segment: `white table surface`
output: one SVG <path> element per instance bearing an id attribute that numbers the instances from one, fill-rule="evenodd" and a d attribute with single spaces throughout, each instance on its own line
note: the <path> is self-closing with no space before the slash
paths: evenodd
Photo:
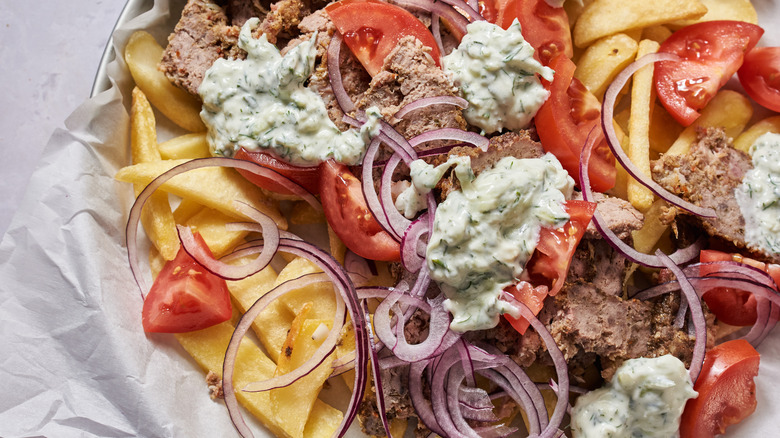
<path id="1" fill-rule="evenodd" d="M 89 97 L 97 67 L 112 29 L 124 5 L 124 0 L 44 0 L 36 2 L 9 0 L 0 0 L 0 105 L 0 148 L 3 157 L 0 161 L 0 237 L 4 234 L 21 200 L 26 185 L 48 140 L 55 128 L 64 126 L 64 120 L 81 103 Z"/>

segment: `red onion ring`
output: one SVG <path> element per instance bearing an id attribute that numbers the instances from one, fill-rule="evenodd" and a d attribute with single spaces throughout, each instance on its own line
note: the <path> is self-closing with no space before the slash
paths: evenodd
<path id="1" fill-rule="evenodd" d="M 443 96 L 436 96 L 419 99 L 405 105 L 394 114 L 394 117 L 398 119 L 402 119 L 407 115 L 417 110 L 431 106 L 438 105 L 448 105 L 458 107 L 464 110 L 468 105 L 468 101 L 458 96 L 441 95 Z"/>
<path id="2" fill-rule="evenodd" d="M 442 128 L 434 130 L 428 131 L 409 139 L 409 144 L 415 148 L 421 144 L 431 141 L 444 140 L 454 140 L 466 143 L 472 144 L 477 147 L 486 152 L 489 146 L 489 139 L 479 134 L 472 132 L 456 128 Z"/>
<path id="3" fill-rule="evenodd" d="M 655 268 L 663 268 L 665 263 L 656 256 L 642 253 L 625 243 L 613 232 L 608 227 L 606 221 L 597 208 L 592 217 L 592 221 L 605 240 L 617 251 L 632 262 L 645 266 Z M 596 202 L 590 184 L 588 169 L 592 148 L 598 136 L 594 135 L 595 128 L 589 134 L 580 156 L 580 184 L 584 201 Z M 670 257 L 675 263 L 682 264 L 694 259 L 698 256 L 703 246 L 703 238 L 688 247 L 676 250 Z"/>
<path id="4" fill-rule="evenodd" d="M 130 211 L 125 232 L 129 266 L 143 298 L 148 288 L 146 282 L 142 275 L 139 262 L 137 240 L 141 211 L 147 200 L 160 186 L 175 176 L 193 170 L 208 167 L 227 167 L 245 170 L 260 176 L 273 179 L 286 189 L 305 200 L 317 211 L 322 211 L 322 207 L 318 200 L 304 188 L 285 176 L 273 170 L 249 161 L 226 158 L 204 158 L 191 160 L 181 164 L 165 172 L 150 182 L 138 195 Z"/>
<path id="5" fill-rule="evenodd" d="M 438 13 L 431 13 L 431 32 L 433 36 L 439 50 L 440 54 L 445 55 L 444 50 L 441 33 L 440 22 L 441 19 Z M 396 115 L 399 119 L 401 116 Z"/>
<path id="6" fill-rule="evenodd" d="M 381 141 L 380 137 L 375 137 L 370 144 L 363 158 L 361 183 L 363 194 L 369 210 L 380 225 L 394 240 L 400 242 L 402 234 L 391 225 L 388 214 L 391 210 L 398 212 L 395 207 L 391 202 L 390 207 L 386 207 L 379 199 L 374 185 L 373 172 L 373 163 L 378 152 Z M 387 187 L 383 184 L 380 189 L 390 191 L 390 187 Z"/>
<path id="7" fill-rule="evenodd" d="M 657 250 L 655 254 L 662 262 L 675 276 L 685 297 L 689 304 L 695 330 L 696 341 L 695 341 L 691 365 L 689 370 L 691 381 L 695 383 L 701 371 L 704 359 L 706 347 L 706 322 L 698 295 L 696 291 L 682 270 L 667 256 L 662 251 Z"/>
<path id="8" fill-rule="evenodd" d="M 614 129 L 613 122 L 614 108 L 619 92 L 636 71 L 649 64 L 662 61 L 673 61 L 681 59 L 676 55 L 660 52 L 646 55 L 631 64 L 618 74 L 606 90 L 602 106 L 602 114 L 601 123 L 608 145 L 618 161 L 631 176 L 658 196 L 668 202 L 693 214 L 704 217 L 713 218 L 717 216 L 716 212 L 710 208 L 704 208 L 684 200 L 668 191 L 650 177 L 646 175 L 632 163 L 620 144 Z"/>
<path id="9" fill-rule="evenodd" d="M 407 229 L 401 241 L 401 260 L 404 267 L 407 271 L 414 273 L 418 272 L 423 267 L 425 260 L 425 244 L 420 238 L 430 232 L 427 214 L 429 213 L 425 213 L 414 221 Z M 422 254 L 420 253 L 422 248 Z"/>
<path id="10" fill-rule="evenodd" d="M 328 60 L 327 63 L 329 81 L 337 103 L 344 113 L 351 113 L 355 108 L 354 102 L 346 91 L 344 86 L 340 68 L 340 52 L 343 40 L 341 34 L 336 30 L 331 38 L 327 51 Z"/>
<path id="11" fill-rule="evenodd" d="M 394 153 L 386 164 L 382 172 L 380 183 L 380 193 L 382 205 L 389 207 L 383 208 L 383 212 L 386 216 L 390 226 L 399 237 L 404 235 L 407 229 L 410 225 L 411 221 L 401 214 L 395 206 L 392 197 L 392 178 L 396 168 L 401 159 L 399 154 Z"/>

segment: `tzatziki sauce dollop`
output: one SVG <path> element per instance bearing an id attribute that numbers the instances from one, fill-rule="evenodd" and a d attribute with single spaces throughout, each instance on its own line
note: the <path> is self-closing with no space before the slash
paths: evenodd
<path id="1" fill-rule="evenodd" d="M 461 164 L 455 168 L 462 189 L 451 192 L 437 208 L 426 254 L 426 263 L 432 279 L 436 281 L 447 297 L 443 305 L 452 315 L 451 329 L 460 332 L 493 328 L 497 325 L 501 314 L 506 313 L 519 316 L 512 305 L 501 299 L 502 289 L 515 282 L 523 272 L 525 264 L 537 246 L 541 227 L 560 227 L 570 218 L 562 204 L 571 196 L 574 182 L 555 157 L 549 153 L 540 158 L 530 159 L 504 158 L 475 177 L 469 166 L 467 173 Z"/>
<path id="2" fill-rule="evenodd" d="M 256 17 L 245 22 L 241 30 L 238 45 L 248 53 L 246 59 L 217 59 L 207 72 L 198 91 L 203 101 L 201 117 L 208 128 L 208 139 L 212 154 L 231 157 L 242 147 L 252 151 L 264 150 L 295 165 L 315 165 L 330 158 L 346 164 L 357 164 L 364 154 L 367 141 L 375 129 L 378 112 L 367 112 L 368 120 L 358 131 L 353 129 L 343 132 L 329 119 L 323 99 L 315 92 L 304 86 L 314 67 L 317 35 L 294 47 L 283 56 L 276 47 L 268 42 L 265 35 L 254 38 L 251 31 L 260 23 Z"/>
<path id="3" fill-rule="evenodd" d="M 747 172 L 741 184 L 735 191 L 735 196 L 745 221 L 745 238 L 747 243 L 769 253 L 780 253 L 780 134 L 772 133 L 766 133 L 759 137 L 751 147 L 750 152 L 752 159 L 753 168 Z"/>
<path id="4" fill-rule="evenodd" d="M 670 354 L 654 358 L 642 358 L 626 360 L 617 370 L 610 383 L 599 389 L 590 392 L 579 397 L 571 413 L 571 426 L 574 438 L 629 438 L 648 437 L 667 438 L 679 436 L 680 419 L 687 400 L 698 396 L 692 385 L 688 370 L 680 360 Z"/>
<path id="5" fill-rule="evenodd" d="M 484 21 L 476 21 L 469 24 L 465 35 L 457 48 L 443 58 L 443 69 L 452 76 L 462 95 L 470 104 L 462 113 L 469 123 L 482 129 L 484 134 L 498 132 L 503 129 L 518 130 L 527 128 L 538 110 L 549 96 L 549 91 L 544 88 L 536 74 L 552 82 L 554 71 L 548 67 L 543 66 L 533 58 L 534 48 L 524 40 L 519 22 L 516 20 L 505 30 L 494 24 Z"/>

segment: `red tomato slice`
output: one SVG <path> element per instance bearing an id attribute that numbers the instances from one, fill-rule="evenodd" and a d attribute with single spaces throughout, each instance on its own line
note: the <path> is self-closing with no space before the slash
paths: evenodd
<path id="1" fill-rule="evenodd" d="M 144 301 L 142 312 L 142 324 L 146 332 L 179 333 L 201 330 L 228 320 L 232 317 L 232 306 L 226 281 L 210 272 L 197 263 L 184 249 L 180 248 L 175 259 L 167 262 L 157 277 Z M 195 237 L 200 246 L 211 255 L 210 251 L 200 234 L 195 233 Z"/>
<path id="2" fill-rule="evenodd" d="M 556 229 L 542 228 L 536 250 L 526 266 L 526 270 L 529 274 L 533 284 L 549 286 L 549 296 L 555 296 L 562 288 L 574 253 L 591 220 L 596 208 L 596 203 L 576 200 L 571 200 L 566 202 L 565 208 L 571 219 L 563 227 Z"/>
<path id="3" fill-rule="evenodd" d="M 581 152 L 589 133 L 595 128 L 598 135 L 604 136 L 600 124 L 601 115 L 599 102 L 580 81 L 573 77 L 576 65 L 562 53 L 551 60 L 550 67 L 556 72 L 554 80 L 549 86 L 551 94 L 549 99 L 543 104 L 537 113 L 535 119 L 538 134 L 545 151 L 553 153 L 572 177 L 579 185 L 579 160 Z M 593 190 L 603 192 L 614 187 L 616 175 L 615 159 L 604 139 L 593 150 L 590 161 L 589 174 Z"/>
<path id="4" fill-rule="evenodd" d="M 254 162 L 262 166 L 276 171 L 297 183 L 313 194 L 319 194 L 319 167 L 315 166 L 309 167 L 297 166 L 290 164 L 278 159 L 267 153 L 254 151 L 248 151 L 242 148 L 235 154 L 234 158 Z M 239 173 L 252 183 L 264 189 L 283 194 L 293 194 L 286 189 L 276 181 L 244 170 L 238 169 Z"/>
<path id="5" fill-rule="evenodd" d="M 721 344 L 706 353 L 702 371 L 693 387 L 699 394 L 697 398 L 689 400 L 682 415 L 680 431 L 680 438 L 710 438 L 725 432 L 726 427 L 738 423 L 753 413 L 756 407 L 755 387 L 754 378 L 758 373 L 760 354 L 746 340 L 732 340 Z"/>
<path id="6" fill-rule="evenodd" d="M 541 286 L 533 287 L 529 282 L 521 281 L 515 285 L 505 288 L 504 291 L 510 293 L 519 301 L 524 304 L 537 316 L 543 307 L 544 301 L 548 294 L 548 290 L 547 286 Z M 506 313 L 504 316 L 517 332 L 524 335 L 530 324 L 525 318 L 520 318 L 516 319 Z"/>
<path id="7" fill-rule="evenodd" d="M 727 324 L 738 326 L 746 326 L 753 325 L 757 318 L 757 313 L 755 296 L 750 292 L 729 288 L 717 288 L 706 292 L 702 297 L 709 308 L 717 318 Z M 749 265 L 769 273 L 776 283 L 780 284 L 780 265 L 768 264 L 736 254 L 730 254 L 714 250 L 701 250 L 699 260 L 703 263 L 719 261 L 732 261 Z M 709 266 L 701 266 L 700 275 L 704 276 L 718 273 L 718 268 Z"/>
<path id="8" fill-rule="evenodd" d="M 356 0 L 343 0 L 326 6 L 326 10 L 337 29 L 342 34 L 347 45 L 371 76 L 375 75 L 381 71 L 386 57 L 394 49 L 401 38 L 411 35 L 431 49 L 430 53 L 437 65 L 440 66 L 440 53 L 435 40 L 426 26 L 412 14 L 403 8 L 384 2 Z"/>
<path id="9" fill-rule="evenodd" d="M 543 65 L 549 65 L 550 61 L 559 53 L 563 53 L 570 59 L 573 55 L 573 49 L 568 16 L 563 8 L 555 8 L 551 6 L 544 0 L 487 0 L 481 9 L 486 12 L 485 19 L 507 29 L 516 18 L 521 25 L 522 33 L 525 39 L 536 51 L 535 55 Z"/>
<path id="10" fill-rule="evenodd" d="M 743 65 L 738 71 L 738 75 L 740 82 L 750 97 L 761 105 L 776 112 L 780 112 L 780 47 L 756 47 L 745 54 Z"/>
<path id="11" fill-rule="evenodd" d="M 396 242 L 380 225 L 368 208 L 362 191 L 361 182 L 352 174 L 346 166 L 331 159 L 320 164 L 320 193 L 324 211 L 327 220 L 333 230 L 349 249 L 358 255 L 367 259 L 379 261 L 400 261 L 400 243 Z"/>
<path id="12" fill-rule="evenodd" d="M 654 80 L 658 96 L 662 104 L 675 119 L 684 126 L 688 126 L 700 115 L 698 110 L 702 109 L 742 65 L 744 54 L 754 47 L 764 32 L 759 26 L 739 21 L 708 21 L 687 26 L 672 34 L 661 46 L 659 51 L 679 55 L 682 59 L 678 61 L 666 61 L 656 64 L 654 72 Z"/>

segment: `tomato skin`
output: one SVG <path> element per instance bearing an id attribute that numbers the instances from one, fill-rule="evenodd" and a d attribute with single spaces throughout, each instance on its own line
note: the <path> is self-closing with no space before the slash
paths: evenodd
<path id="1" fill-rule="evenodd" d="M 738 423 L 753 413 L 756 407 L 755 386 L 754 378 L 758 373 L 760 354 L 745 340 L 732 340 L 721 344 L 706 353 L 703 368 L 694 386 L 699 396 L 688 401 L 681 419 L 680 438 L 711 438 L 718 434 L 723 434 L 728 426 Z"/>
<path id="2" fill-rule="evenodd" d="M 537 316 L 543 307 L 544 301 L 548 294 L 548 287 L 543 285 L 535 287 L 525 281 L 521 281 L 516 284 L 507 287 L 503 290 L 513 295 L 515 299 L 524 304 Z M 530 324 L 525 318 L 520 318 L 516 319 L 507 314 L 503 315 L 516 331 L 522 335 L 524 335 Z"/>
<path id="3" fill-rule="evenodd" d="M 680 29 L 662 43 L 659 51 L 679 55 L 682 59 L 678 61 L 664 61 L 656 64 L 654 72 L 654 80 L 659 100 L 671 115 L 684 126 L 688 126 L 700 115 L 698 110 L 702 109 L 742 65 L 744 54 L 755 46 L 764 31 L 759 26 L 739 21 L 711 21 L 694 24 Z"/>
<path id="4" fill-rule="evenodd" d="M 299 184 L 311 193 L 315 195 L 319 193 L 319 169 L 317 166 L 305 167 L 292 165 L 274 157 L 268 153 L 256 151 L 249 151 L 242 148 L 235 154 L 234 158 L 253 162 L 270 169 L 274 170 Z M 239 173 L 252 183 L 264 189 L 275 192 L 288 195 L 292 193 L 276 181 L 238 168 Z"/>
<path id="5" fill-rule="evenodd" d="M 180 333 L 201 330 L 229 320 L 232 315 L 232 306 L 226 281 L 210 272 L 199 264 L 181 247 L 174 260 L 168 261 L 160 272 L 145 299 L 142 310 L 142 324 L 145 332 Z M 211 256 L 210 250 L 200 234 L 194 233 L 196 240 Z"/>
<path id="6" fill-rule="evenodd" d="M 614 187 L 616 176 L 615 159 L 606 143 L 601 126 L 601 114 L 599 102 L 580 81 L 573 77 L 576 65 L 561 52 L 551 61 L 550 66 L 556 73 L 553 82 L 548 85 L 551 93 L 550 97 L 541 107 L 535 117 L 538 135 L 545 151 L 553 153 L 561 163 L 563 167 L 579 186 L 579 160 L 581 151 L 590 132 L 595 129 L 596 134 L 603 138 L 594 148 L 590 159 L 589 173 L 592 189 L 601 193 Z"/>
<path id="7" fill-rule="evenodd" d="M 539 241 L 533 254 L 526 267 L 533 284 L 543 284 L 549 287 L 549 296 L 554 296 L 562 289 L 574 253 L 596 209 L 596 203 L 578 200 L 570 200 L 565 203 L 565 208 L 571 219 L 563 226 L 557 229 L 542 228 Z"/>
<path id="8" fill-rule="evenodd" d="M 404 9 L 391 4 L 377 1 L 355 0 L 343 0 L 329 5 L 325 8 L 333 23 L 344 38 L 345 42 L 352 52 L 372 77 L 381 71 L 386 57 L 396 46 L 400 39 L 410 35 L 415 37 L 432 50 L 430 53 L 437 66 L 441 66 L 439 49 L 433 36 L 425 25 L 411 13 Z"/>
<path id="9" fill-rule="evenodd" d="M 400 243 L 395 241 L 381 226 L 374 217 L 368 208 L 362 190 L 361 182 L 349 171 L 348 167 L 331 159 L 322 163 L 320 167 L 320 193 L 324 211 L 327 220 L 333 230 L 348 248 L 356 254 L 367 259 L 379 261 L 400 261 Z"/>
<path id="10" fill-rule="evenodd" d="M 780 47 L 755 47 L 745 55 L 743 65 L 738 71 L 738 75 L 740 82 L 747 93 L 751 98 L 761 105 L 776 112 L 780 112 Z"/>
<path id="11" fill-rule="evenodd" d="M 706 292 L 702 297 L 709 308 L 717 318 L 727 324 L 737 326 L 747 326 L 752 325 L 756 322 L 757 316 L 756 300 L 754 295 L 750 292 L 729 288 L 716 288 Z M 768 264 L 736 254 L 731 254 L 714 250 L 701 250 L 700 255 L 700 262 L 704 263 L 720 261 L 731 261 L 748 265 L 767 272 L 774 279 L 775 283 L 780 284 L 780 265 Z M 704 276 L 718 273 L 718 268 L 710 266 L 701 266 L 700 275 Z"/>

